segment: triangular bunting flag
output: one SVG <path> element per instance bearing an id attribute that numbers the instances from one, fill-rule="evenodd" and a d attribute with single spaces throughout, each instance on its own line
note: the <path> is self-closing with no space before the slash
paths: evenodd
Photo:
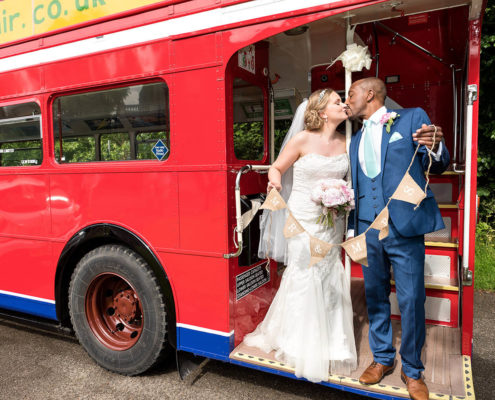
<path id="1" fill-rule="evenodd" d="M 426 195 L 419 185 L 415 182 L 407 171 L 391 198 L 394 199 L 408 202 L 417 205 L 419 205 Z"/>
<path id="2" fill-rule="evenodd" d="M 256 199 L 255 199 L 253 200 L 252 201 L 252 208 L 244 213 L 241 217 L 242 219 L 242 226 L 244 230 L 251 222 L 254 218 L 257 212 L 261 206 L 261 201 Z"/>
<path id="3" fill-rule="evenodd" d="M 367 256 L 366 237 L 364 233 L 363 234 L 348 240 L 343 243 L 342 242 L 342 246 L 345 250 L 351 259 L 357 263 L 362 264 L 368 266 Z"/>
<path id="4" fill-rule="evenodd" d="M 389 224 L 388 226 L 389 214 L 388 207 L 385 207 L 375 219 L 371 225 L 370 227 L 379 231 L 379 240 L 383 240 L 382 239 L 387 237 L 389 232 Z"/>
<path id="5" fill-rule="evenodd" d="M 268 195 L 263 204 L 260 208 L 263 209 L 268 209 L 274 211 L 286 208 L 287 206 L 284 200 L 279 193 L 275 188 L 273 188 Z"/>
<path id="6" fill-rule="evenodd" d="M 311 257 L 309 267 L 310 267 L 323 259 L 331 249 L 333 245 L 320 240 L 310 235 L 310 249 Z"/>
<path id="7" fill-rule="evenodd" d="M 290 238 L 304 232 L 304 229 L 300 224 L 293 216 L 289 211 L 283 233 L 285 237 L 286 238 Z"/>

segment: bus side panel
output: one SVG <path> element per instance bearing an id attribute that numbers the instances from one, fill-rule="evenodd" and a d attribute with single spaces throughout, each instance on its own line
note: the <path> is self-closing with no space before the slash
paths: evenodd
<path id="1" fill-rule="evenodd" d="M 174 291 L 176 308 L 177 332 L 177 341 L 178 349 L 215 358 L 227 357 L 233 347 L 233 331 L 231 335 L 229 313 L 228 261 L 218 257 L 214 257 L 167 253 L 160 252 L 159 255 L 162 263 L 167 266 L 167 271 Z M 206 236 L 197 236 L 199 240 L 207 240 Z"/>
<path id="2" fill-rule="evenodd" d="M 46 87 L 51 89 L 56 88 L 79 86 L 88 82 L 100 83 L 105 82 L 115 82 L 115 77 L 145 77 L 158 71 L 164 71 L 169 69 L 169 41 L 161 41 L 150 44 L 137 46 L 124 49 L 118 49 L 98 54 L 90 55 L 81 58 L 73 59 L 57 62 L 47 66 L 46 81 Z"/>
<path id="3" fill-rule="evenodd" d="M 0 86 L 1 90 L 0 95 L 0 99 L 4 99 L 16 96 L 20 96 L 40 92 L 43 79 L 43 71 L 42 67 L 34 67 L 17 70 L 7 73 L 0 73 Z"/>
<path id="4" fill-rule="evenodd" d="M 17 167 L 11 175 L 0 175 L 0 195 L 2 199 L 0 203 L 0 307 L 55 319 L 53 280 L 55 272 L 51 263 L 51 247 L 47 240 L 50 234 L 50 217 L 48 183 L 49 179 L 46 175 L 19 173 L 22 171 L 26 172 L 33 167 Z"/>
<path id="5" fill-rule="evenodd" d="M 104 173 L 105 166 L 111 168 L 110 163 L 100 163 L 98 173 L 70 173 L 53 175 L 51 181 L 52 211 L 53 231 L 54 237 L 67 241 L 75 233 L 84 227 L 95 223 L 104 222 L 112 223 L 129 229 L 156 247 L 176 248 L 178 244 L 178 230 L 177 177 L 176 173 L 170 172 L 137 172 L 131 171 L 118 173 L 112 172 Z M 134 162 L 136 167 L 140 162 Z"/>
<path id="6" fill-rule="evenodd" d="M 171 129 L 175 145 L 178 149 L 176 163 L 184 167 L 180 169 L 189 170 L 194 166 L 202 166 L 201 170 L 207 165 L 209 169 L 225 164 L 226 154 L 225 131 L 225 99 L 224 76 L 222 67 L 215 67 L 175 73 L 171 82 L 171 103 L 170 107 L 171 117 Z M 218 198 L 219 202 L 224 200 Z"/>

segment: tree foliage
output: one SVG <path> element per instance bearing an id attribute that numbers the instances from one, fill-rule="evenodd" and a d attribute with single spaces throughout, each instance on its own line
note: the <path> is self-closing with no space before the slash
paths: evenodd
<path id="1" fill-rule="evenodd" d="M 495 81 L 493 78 L 495 71 L 495 0 L 488 0 L 487 5 L 483 19 L 481 49 L 480 82 L 479 96 L 480 106 L 479 118 L 478 177 L 478 193 L 480 197 L 480 215 L 483 220 L 493 226 L 495 225 L 495 201 L 493 194 L 495 191 L 495 176 L 493 172 L 495 171 L 495 98 L 493 94 L 495 91 Z"/>

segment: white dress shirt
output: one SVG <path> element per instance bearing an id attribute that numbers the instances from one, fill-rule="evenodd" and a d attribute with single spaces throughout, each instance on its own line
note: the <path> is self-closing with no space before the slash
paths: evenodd
<path id="1" fill-rule="evenodd" d="M 387 108 L 383 106 L 377 110 L 369 119 L 371 123 L 371 129 L 373 148 L 377 162 L 377 169 L 378 175 L 381 171 L 381 148 L 383 129 L 383 124 L 380 123 L 381 118 L 387 113 Z M 360 165 L 364 173 L 368 176 L 365 164 L 364 153 L 364 138 L 365 132 L 363 132 L 359 146 L 358 153 L 358 157 Z M 437 152 L 434 152 L 429 149 L 428 150 L 432 155 L 436 161 L 439 161 L 441 156 L 442 150 L 442 142 L 440 142 Z"/>

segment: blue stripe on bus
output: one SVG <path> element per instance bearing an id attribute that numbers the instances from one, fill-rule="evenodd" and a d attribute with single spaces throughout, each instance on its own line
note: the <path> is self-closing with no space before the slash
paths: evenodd
<path id="1" fill-rule="evenodd" d="M 2 293 L 0 293 L 0 308 L 20 312 L 37 316 L 54 320 L 57 320 L 56 312 L 56 308 L 54 303 L 48 302 Z"/>
<path id="2" fill-rule="evenodd" d="M 177 327 L 178 350 L 186 351 L 198 355 L 225 361 L 229 361 L 229 353 L 233 350 L 234 342 L 234 335 L 226 336 L 216 334 L 192 329 L 180 326 Z"/>

